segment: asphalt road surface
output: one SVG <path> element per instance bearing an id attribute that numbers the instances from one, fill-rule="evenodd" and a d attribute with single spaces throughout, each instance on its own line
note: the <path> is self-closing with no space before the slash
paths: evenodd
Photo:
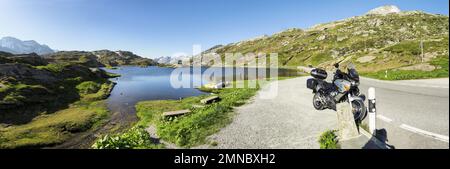
<path id="1" fill-rule="evenodd" d="M 361 81 L 361 90 L 367 94 L 368 87 L 373 87 L 376 89 L 377 109 L 377 128 L 386 130 L 388 144 L 398 148 L 449 148 L 449 78 L 441 79 L 419 80 L 398 81 L 390 82 L 364 78 Z"/>
<path id="2" fill-rule="evenodd" d="M 320 148 L 316 140 L 324 130 L 337 128 L 336 113 L 330 110 L 318 111 L 312 107 L 312 93 L 305 85 L 307 77 L 278 81 L 278 96 L 273 99 L 262 99 L 259 93 L 247 104 L 238 108 L 232 123 L 210 138 L 218 143 L 217 148 Z M 369 87 L 374 87 L 376 91 L 377 103 L 377 128 L 385 130 L 385 135 L 378 135 L 387 139 L 387 143 L 395 148 L 449 148 L 449 83 L 448 79 L 400 81 L 391 82 L 362 78 L 361 87 L 362 92 L 366 94 Z M 263 90 L 274 86 L 275 82 L 263 87 Z"/>

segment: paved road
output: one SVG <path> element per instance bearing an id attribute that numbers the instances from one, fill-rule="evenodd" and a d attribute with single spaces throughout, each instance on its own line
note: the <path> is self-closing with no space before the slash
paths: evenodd
<path id="1" fill-rule="evenodd" d="M 377 121 L 377 128 L 386 129 L 388 142 L 396 148 L 449 148 L 449 143 L 448 139 L 449 133 L 449 79 L 416 80 L 388 82 L 363 78 L 361 88 L 366 94 L 369 86 L 376 88 L 378 116 Z"/>
<path id="2" fill-rule="evenodd" d="M 312 95 L 310 90 L 306 89 L 305 83 L 307 76 L 278 82 L 279 92 L 277 98 L 268 100 L 261 99 L 258 94 L 250 103 L 238 108 L 233 122 L 210 138 L 218 142 L 218 148 L 320 148 L 316 140 L 322 131 L 336 128 L 336 113 L 329 110 L 317 111 L 311 106 Z M 448 138 L 449 132 L 449 114 L 448 79 L 423 80 L 388 82 L 363 78 L 361 88 L 364 92 L 371 86 L 376 88 L 378 112 L 379 116 L 377 123 L 378 128 L 386 130 L 388 143 L 396 148 L 449 148 Z M 268 88 L 273 84 L 263 87 Z"/>

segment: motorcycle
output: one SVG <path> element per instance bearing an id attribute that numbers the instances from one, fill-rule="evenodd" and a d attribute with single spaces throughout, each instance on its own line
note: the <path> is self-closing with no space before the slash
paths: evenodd
<path id="1" fill-rule="evenodd" d="M 334 76 L 331 84 L 325 80 L 328 76 L 327 72 L 325 70 L 317 68 L 312 69 L 310 74 L 314 78 L 307 79 L 307 88 L 312 89 L 314 94 L 313 99 L 313 105 L 316 110 L 332 109 L 336 111 L 336 103 L 348 102 L 350 104 L 352 112 L 354 116 L 355 122 L 358 124 L 366 117 L 367 113 L 366 107 L 364 104 L 365 96 L 361 94 L 358 87 L 360 83 L 359 75 L 352 63 L 347 66 L 347 73 L 342 72 L 339 68 L 339 62 L 333 65 L 336 69 Z"/>

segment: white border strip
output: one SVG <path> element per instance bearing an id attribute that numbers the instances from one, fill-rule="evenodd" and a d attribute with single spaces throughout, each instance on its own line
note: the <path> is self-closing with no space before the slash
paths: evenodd
<path id="1" fill-rule="evenodd" d="M 400 125 L 400 128 L 413 132 L 419 134 L 431 137 L 437 140 L 438 140 L 449 143 L 449 136 L 446 136 L 434 133 L 420 129 L 404 124 Z"/>
<path id="2" fill-rule="evenodd" d="M 389 118 L 382 115 L 377 115 L 377 118 L 381 120 L 389 123 L 393 121 L 393 120 Z"/>
<path id="3" fill-rule="evenodd" d="M 369 80 L 381 83 L 391 84 L 398 85 L 408 86 L 415 87 L 433 88 L 436 88 L 449 89 L 449 86 L 447 85 L 437 85 L 419 84 L 414 84 L 406 83 L 407 80 L 395 81 L 391 81 L 375 79 L 364 77 L 364 80 Z"/>

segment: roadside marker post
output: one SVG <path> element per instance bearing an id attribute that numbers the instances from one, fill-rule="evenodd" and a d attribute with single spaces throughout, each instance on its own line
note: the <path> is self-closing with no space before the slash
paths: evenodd
<path id="1" fill-rule="evenodd" d="M 371 87 L 368 90 L 368 102 L 369 120 L 369 129 L 371 134 L 375 136 L 376 134 L 376 103 L 375 92 L 375 88 Z"/>

